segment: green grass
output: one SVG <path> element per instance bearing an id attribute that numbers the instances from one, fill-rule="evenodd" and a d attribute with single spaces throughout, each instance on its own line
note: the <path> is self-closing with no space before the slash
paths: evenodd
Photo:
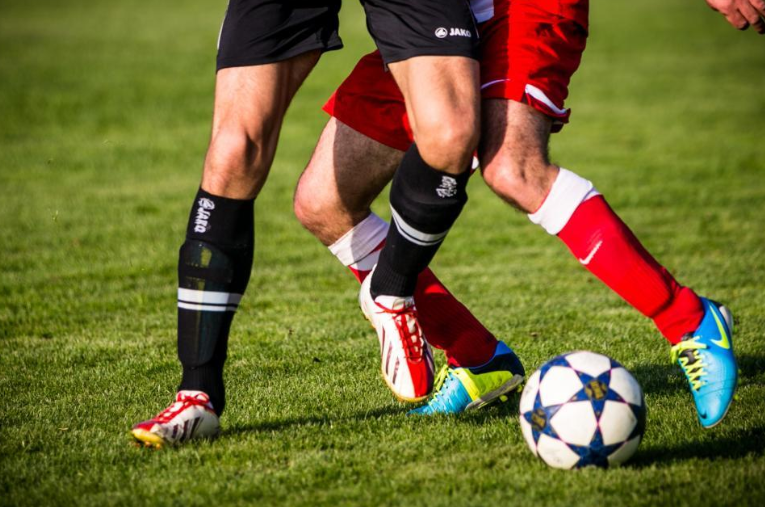
<path id="1" fill-rule="evenodd" d="M 551 356 L 574 348 L 609 353 L 632 370 L 644 388 L 649 411 L 646 437 L 633 461 L 621 469 L 566 472 L 549 469 L 526 450 L 515 415 L 517 400 L 499 408 L 452 418 L 408 419 L 379 379 L 376 342 L 355 304 L 357 285 L 324 248 L 303 231 L 291 213 L 291 192 L 326 118 L 317 108 L 370 45 L 357 2 L 347 2 L 342 16 L 346 50 L 326 55 L 297 98 L 286 122 L 272 176 L 256 206 L 257 251 L 250 288 L 234 325 L 226 374 L 229 396 L 223 435 L 216 441 L 156 452 L 131 447 L 127 429 L 166 406 L 180 377 L 175 354 L 175 265 L 208 136 L 212 100 L 215 42 L 225 2 L 3 0 L 0 10 L 0 505 L 179 505 L 183 504 L 340 505 L 762 505 L 765 501 L 765 318 L 761 299 L 765 283 L 765 88 L 765 41 L 752 33 L 737 33 L 700 1 L 662 0 L 593 2 L 591 42 L 571 89 L 572 124 L 553 140 L 554 159 L 592 180 L 661 261 L 685 283 L 730 305 L 737 320 L 736 346 L 742 371 L 739 397 L 723 425 L 709 432 L 699 428 L 680 372 L 668 364 L 667 346 L 649 323 L 581 269 L 562 245 L 499 202 L 477 177 L 471 183 L 471 202 L 434 263 L 435 270 L 493 331 L 517 349 L 530 372 Z M 374 209 L 387 217 L 385 198 Z"/>

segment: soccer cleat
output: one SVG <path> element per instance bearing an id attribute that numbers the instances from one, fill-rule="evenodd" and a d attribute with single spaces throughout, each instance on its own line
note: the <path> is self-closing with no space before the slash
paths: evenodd
<path id="1" fill-rule="evenodd" d="M 703 427 L 710 428 L 718 424 L 726 414 L 733 399 L 738 377 L 738 370 L 733 351 L 732 337 L 733 321 L 730 312 L 720 304 L 701 298 L 705 313 L 701 323 L 694 333 L 686 335 L 681 342 L 671 348 L 671 360 L 679 364 L 688 380 L 695 404 L 699 421 Z"/>
<path id="2" fill-rule="evenodd" d="M 152 419 L 138 423 L 131 430 L 132 436 L 139 442 L 148 447 L 160 448 L 167 445 L 174 445 L 194 439 L 213 438 L 217 436 L 220 430 L 219 419 L 210 402 L 208 395 L 200 391 L 181 391 L 177 393 L 175 402 Z"/>
<path id="3" fill-rule="evenodd" d="M 383 378 L 396 397 L 405 402 L 416 402 L 426 399 L 433 389 L 434 364 L 431 350 L 421 331 L 413 298 L 383 296 L 373 299 L 370 292 L 372 273 L 365 278 L 361 286 L 359 301 L 362 311 L 367 319 L 376 330 L 380 344 L 381 358 L 381 369 Z"/>
<path id="4" fill-rule="evenodd" d="M 506 401 L 509 394 L 520 387 L 524 379 L 525 371 L 518 357 L 506 344 L 499 341 L 492 359 L 483 365 L 474 367 L 452 367 L 445 365 L 439 373 L 436 383 L 436 392 L 427 404 L 409 412 L 410 415 L 429 415 L 439 413 L 450 414 L 481 408 L 499 400 Z"/>

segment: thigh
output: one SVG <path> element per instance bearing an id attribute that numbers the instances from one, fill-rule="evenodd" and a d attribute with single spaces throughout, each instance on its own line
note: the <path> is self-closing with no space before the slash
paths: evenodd
<path id="1" fill-rule="evenodd" d="M 369 30 L 387 66 L 390 70 L 404 97 L 408 116 L 419 154 L 428 165 L 437 170 L 458 174 L 464 171 L 477 142 L 480 126 L 478 119 L 480 104 L 478 97 L 477 28 L 468 2 L 464 0 L 362 0 L 366 11 Z"/>
<path id="2" fill-rule="evenodd" d="M 295 94 L 318 60 L 320 54 L 316 52 L 301 55 L 285 61 L 267 64 L 228 68 L 218 71 L 216 78 L 213 126 L 213 137 L 224 127 L 236 126 L 244 130 L 253 139 L 261 138 L 263 128 L 281 120 L 288 106 Z"/>
<path id="3" fill-rule="evenodd" d="M 222 69 L 217 74 L 214 112 L 210 146 L 207 155 L 203 177 L 203 188 L 212 193 L 238 199 L 255 197 L 264 184 L 273 159 L 284 115 L 293 97 L 319 58 L 320 53 L 315 51 L 275 63 Z"/>
<path id="4" fill-rule="evenodd" d="M 475 23 L 467 0 L 419 0 L 415 2 L 407 0 L 362 0 L 367 18 L 367 27 L 386 64 L 401 61 L 417 56 L 458 56 L 477 58 L 478 43 Z"/>
<path id="5" fill-rule="evenodd" d="M 342 42 L 338 33 L 338 14 L 342 0 L 292 0 L 276 2 L 272 0 L 230 0 L 220 33 L 218 44 L 217 66 L 219 70 L 223 68 L 267 64 L 286 60 L 301 54 L 313 51 L 328 51 L 342 48 Z"/>
<path id="6" fill-rule="evenodd" d="M 323 108 L 330 115 L 359 133 L 389 147 L 405 152 L 414 141 L 407 116 L 404 98 L 391 74 L 384 69 L 382 58 L 378 50 L 362 57 L 353 70 L 327 101 Z"/>
<path id="7" fill-rule="evenodd" d="M 457 126 L 479 130 L 478 115 L 480 108 L 479 85 L 479 67 L 477 61 L 463 57 L 432 56 L 420 56 L 389 65 L 392 74 L 405 99 L 407 114 L 416 142 L 421 143 L 420 134 L 425 132 L 446 131 Z"/>

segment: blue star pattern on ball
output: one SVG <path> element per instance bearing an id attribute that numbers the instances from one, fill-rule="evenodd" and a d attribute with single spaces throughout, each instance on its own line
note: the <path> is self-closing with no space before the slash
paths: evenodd
<path id="1" fill-rule="evenodd" d="M 645 408 L 642 392 L 634 378 L 621 364 L 603 355 L 582 351 L 557 356 L 546 363 L 530 377 L 521 399 L 521 424 L 524 435 L 532 451 L 550 465 L 561 468 L 581 467 L 591 465 L 603 467 L 621 463 L 630 457 L 637 448 L 645 428 Z"/>

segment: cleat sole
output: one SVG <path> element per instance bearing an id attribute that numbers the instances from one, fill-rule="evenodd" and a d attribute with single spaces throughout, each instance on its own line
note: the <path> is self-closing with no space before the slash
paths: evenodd
<path id="1" fill-rule="evenodd" d="M 168 443 L 161 437 L 148 431 L 137 428 L 132 430 L 131 429 L 131 434 L 137 443 L 146 447 L 160 449 Z"/>

